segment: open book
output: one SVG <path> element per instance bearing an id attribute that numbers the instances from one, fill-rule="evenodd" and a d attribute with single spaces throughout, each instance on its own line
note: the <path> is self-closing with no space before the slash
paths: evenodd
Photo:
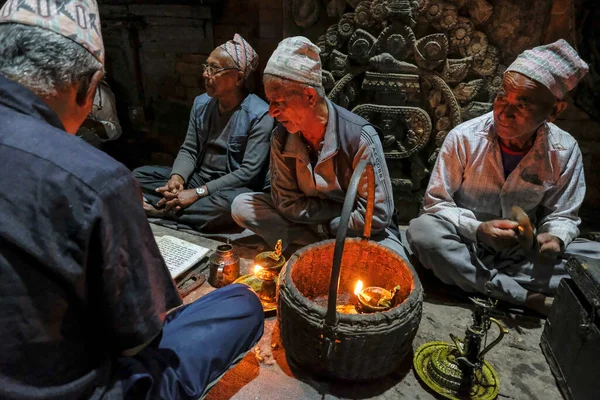
<path id="1" fill-rule="evenodd" d="M 173 279 L 176 279 L 196 264 L 206 255 L 210 252 L 210 249 L 192 243 L 169 235 L 165 235 L 156 239 L 160 252 L 164 259 Z"/>

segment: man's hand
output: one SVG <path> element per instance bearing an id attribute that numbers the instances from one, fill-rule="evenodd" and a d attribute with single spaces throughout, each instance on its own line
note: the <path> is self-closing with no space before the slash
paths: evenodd
<path id="1" fill-rule="evenodd" d="M 105 140 L 109 139 L 104 126 L 101 122 L 94 119 L 88 116 L 84 121 L 81 126 L 81 128 L 83 128 L 87 129 L 91 131 L 99 137 L 104 140 Z"/>
<path id="2" fill-rule="evenodd" d="M 563 241 L 559 238 L 555 236 L 548 233 L 541 233 L 537 235 L 537 240 L 539 248 L 540 255 L 550 258 L 556 258 L 564 252 L 564 245 Z"/>
<path id="3" fill-rule="evenodd" d="M 156 191 L 162 194 L 169 200 L 173 198 L 180 192 L 184 190 L 184 180 L 180 175 L 173 174 L 167 184 L 163 186 L 156 189 Z"/>
<path id="4" fill-rule="evenodd" d="M 517 234 L 515 230 L 518 226 L 517 222 L 509 220 L 491 220 L 480 224 L 477 230 L 477 239 L 486 245 L 496 250 L 499 250 L 511 247 L 517 244 Z"/>
<path id="5" fill-rule="evenodd" d="M 195 189 L 188 189 L 179 192 L 175 197 L 167 201 L 166 198 L 161 199 L 158 204 L 160 206 L 162 201 L 165 205 L 165 212 L 169 213 L 173 213 L 177 214 L 182 210 L 188 207 L 199 199 Z"/>

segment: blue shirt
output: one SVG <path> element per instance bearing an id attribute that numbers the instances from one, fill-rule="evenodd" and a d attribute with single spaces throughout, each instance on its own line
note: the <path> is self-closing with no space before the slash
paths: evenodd
<path id="1" fill-rule="evenodd" d="M 0 196 L 0 399 L 52 399 L 101 398 L 115 373 L 112 360 L 123 350 L 143 344 L 160 332 L 166 311 L 182 303 L 159 252 L 141 206 L 140 191 L 134 178 L 124 166 L 80 139 L 65 132 L 57 115 L 38 97 L 22 86 L 0 76 L 0 180 L 2 187 Z"/>

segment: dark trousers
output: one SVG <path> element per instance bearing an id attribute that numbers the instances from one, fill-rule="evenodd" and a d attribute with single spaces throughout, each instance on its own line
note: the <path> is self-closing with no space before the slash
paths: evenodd
<path id="1" fill-rule="evenodd" d="M 245 355 L 259 340 L 263 333 L 264 316 L 260 300 L 246 285 L 234 284 L 217 290 L 188 305 L 175 310 L 167 316 L 161 336 L 134 357 L 119 359 L 120 378 L 119 382 L 125 399 L 192 399 L 196 400 L 202 398 L 227 370 L 239 362 Z"/>
<path id="2" fill-rule="evenodd" d="M 201 232 L 223 232 L 237 227 L 231 216 L 231 204 L 238 194 L 250 192 L 249 188 L 241 187 L 217 191 L 202 198 L 183 210 L 181 214 L 170 219 Z M 150 204 L 155 206 L 163 196 L 155 191 L 158 187 L 166 185 L 170 178 L 171 168 L 159 166 L 144 166 L 134 170 L 133 174 L 140 184 L 144 195 Z M 196 172 L 188 180 L 186 189 L 194 189 L 206 184 Z"/>

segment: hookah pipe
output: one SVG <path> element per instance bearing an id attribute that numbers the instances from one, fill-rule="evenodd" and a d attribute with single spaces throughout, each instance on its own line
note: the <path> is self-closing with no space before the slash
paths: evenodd
<path id="1" fill-rule="evenodd" d="M 473 324 L 466 329 L 464 340 L 451 333 L 450 336 L 455 345 L 459 356 L 455 358 L 457 364 L 463 373 L 461 385 L 459 391 L 469 393 L 476 378 L 476 372 L 481 371 L 484 361 L 485 354 L 500 342 L 508 331 L 498 320 L 490 316 L 492 310 L 497 302 L 489 299 L 485 300 L 478 298 L 469 298 L 475 305 L 475 310 L 473 313 Z M 499 329 L 499 335 L 490 344 L 486 346 L 487 334 L 491 327 L 492 323 L 496 324 Z M 486 347 L 481 351 L 482 341 Z"/>

